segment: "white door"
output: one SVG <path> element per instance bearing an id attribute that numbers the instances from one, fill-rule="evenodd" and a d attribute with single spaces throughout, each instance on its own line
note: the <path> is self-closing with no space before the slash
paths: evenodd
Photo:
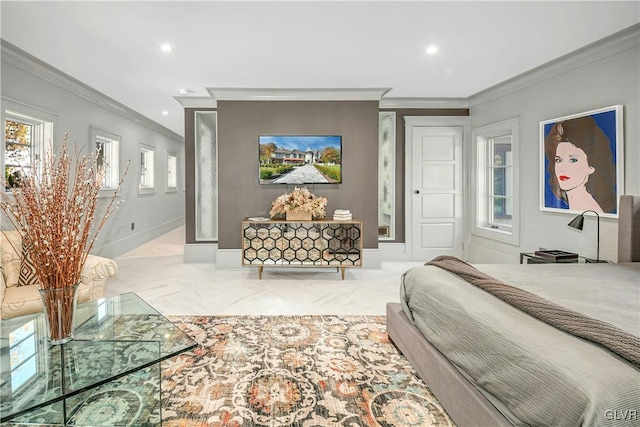
<path id="1" fill-rule="evenodd" d="M 463 127 L 451 127 L 413 126 L 411 132 L 411 178 L 409 183 L 411 194 L 409 205 L 411 220 L 411 260 L 416 261 L 427 261 L 439 255 L 450 255 L 462 258 L 462 241 L 463 237 L 462 216 L 463 191 L 462 168 L 462 147 Z"/>

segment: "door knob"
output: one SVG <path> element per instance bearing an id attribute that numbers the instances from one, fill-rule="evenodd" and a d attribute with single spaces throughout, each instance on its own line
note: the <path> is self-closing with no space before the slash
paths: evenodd
<path id="1" fill-rule="evenodd" d="M 418 194 L 421 192 L 418 190 L 414 190 L 414 194 Z"/>

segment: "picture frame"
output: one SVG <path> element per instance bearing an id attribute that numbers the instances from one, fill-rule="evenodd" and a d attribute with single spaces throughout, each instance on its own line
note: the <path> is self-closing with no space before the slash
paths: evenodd
<path id="1" fill-rule="evenodd" d="M 280 184 L 285 185 L 328 184 L 342 184 L 343 170 L 342 163 L 342 135 L 258 135 L 258 149 L 258 176 L 260 185 Z"/>
<path id="2" fill-rule="evenodd" d="M 601 217 L 618 218 L 618 197 L 624 193 L 623 154 L 623 105 L 612 106 L 552 119 L 540 121 L 540 173 L 541 178 L 540 193 L 540 208 L 544 211 L 567 213 L 575 215 L 590 210 L 597 212 Z"/>

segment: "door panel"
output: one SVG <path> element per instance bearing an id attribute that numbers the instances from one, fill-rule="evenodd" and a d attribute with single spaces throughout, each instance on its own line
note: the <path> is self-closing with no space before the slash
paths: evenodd
<path id="1" fill-rule="evenodd" d="M 450 223 L 434 223 L 432 224 L 422 224 L 421 229 L 421 236 L 423 243 L 423 247 L 433 250 L 447 250 L 453 246 L 454 224 Z"/>
<path id="2" fill-rule="evenodd" d="M 423 194 L 421 199 L 422 201 L 422 217 L 426 219 L 441 219 L 452 218 L 455 213 L 455 198 L 453 194 Z"/>
<path id="3" fill-rule="evenodd" d="M 455 160 L 455 136 L 451 135 L 433 135 L 427 138 L 421 140 L 421 159 L 429 161 L 451 161 Z"/>
<path id="4" fill-rule="evenodd" d="M 442 164 L 432 161 L 428 163 L 425 163 L 422 169 L 421 187 L 425 190 L 442 191 L 453 191 L 455 188 L 455 164 Z"/>

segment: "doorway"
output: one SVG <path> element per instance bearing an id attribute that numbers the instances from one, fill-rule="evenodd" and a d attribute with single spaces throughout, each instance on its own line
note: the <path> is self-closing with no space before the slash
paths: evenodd
<path id="1" fill-rule="evenodd" d="M 428 261 L 439 255 L 449 255 L 463 258 L 464 223 L 463 212 L 464 205 L 463 146 L 464 135 L 468 135 L 468 117 L 405 117 L 405 137 L 406 149 L 405 170 L 406 202 L 405 206 L 406 242 L 407 259 L 411 261 Z"/>

